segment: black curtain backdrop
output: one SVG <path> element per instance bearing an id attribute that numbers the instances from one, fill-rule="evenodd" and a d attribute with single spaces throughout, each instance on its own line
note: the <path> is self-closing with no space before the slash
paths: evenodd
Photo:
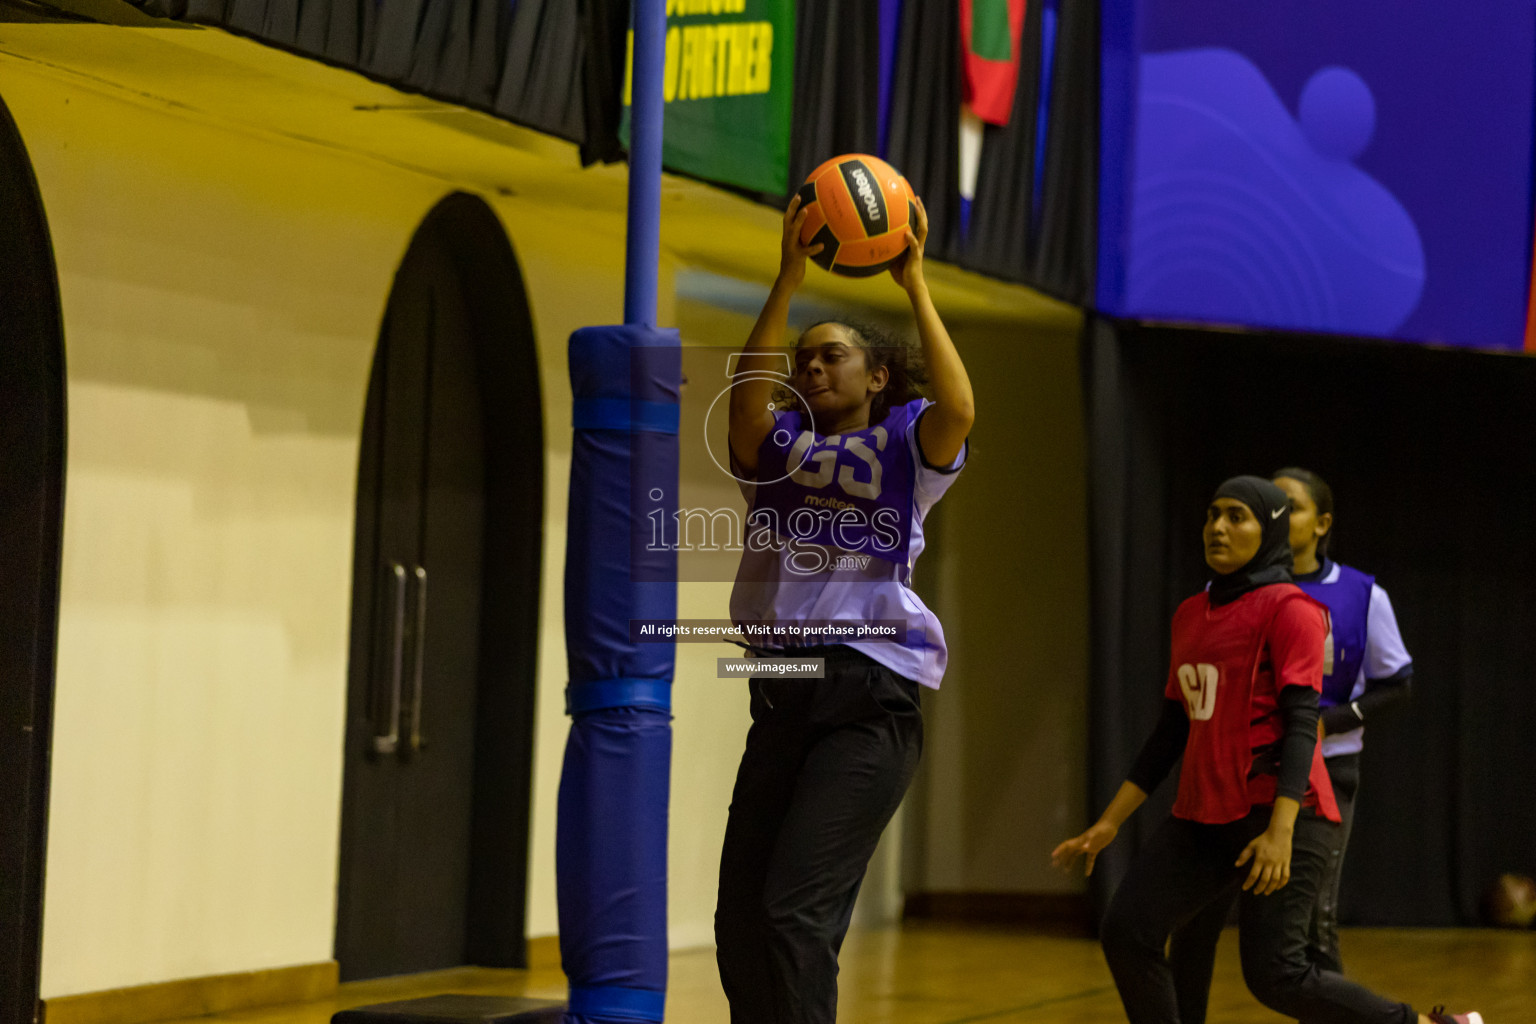
<path id="1" fill-rule="evenodd" d="M 221 26 L 362 73 L 396 86 L 488 112 L 582 145 L 583 160 L 614 159 L 619 155 L 617 133 L 628 20 L 628 0 L 416 0 L 134 0 L 151 13 Z"/>
<path id="2" fill-rule="evenodd" d="M 1007 277 L 1030 265 L 1030 256 L 1038 241 L 1039 227 L 1034 221 L 1034 188 L 1041 81 L 1042 11 L 1044 4 L 1038 1 L 1027 4 L 1021 51 L 1030 58 L 1022 62 L 1009 123 L 1005 126 L 985 125 L 974 198 L 961 263 L 968 268 L 997 277 Z"/>
<path id="3" fill-rule="evenodd" d="M 1035 196 L 1035 168 L 1040 140 L 1037 135 L 1041 85 L 1043 2 L 1027 5 L 1019 83 L 1008 126 L 986 126 L 968 236 L 957 258 L 962 266 L 1005 280 L 1022 281 L 1069 302 L 1090 306 L 1093 299 L 1097 194 L 1098 13 L 1096 3 L 1063 0 L 1058 10 L 1053 66 L 1048 95 L 1042 195 Z"/>
<path id="4" fill-rule="evenodd" d="M 827 159 L 846 152 L 878 153 L 879 51 L 880 4 L 874 0 L 799 0 L 796 12 L 796 42 L 790 167 L 787 179 L 793 192 L 814 168 Z"/>
<path id="5" fill-rule="evenodd" d="M 1097 194 L 1098 10 L 1093 0 L 1059 0 L 1041 197 L 1034 196 L 1044 1 L 1029 4 L 1018 89 L 1009 126 L 987 127 L 969 238 L 961 238 L 958 159 L 961 88 L 959 8 L 952 0 L 905 0 L 901 7 L 889 116 L 888 158 L 923 196 L 931 218 L 930 254 L 1007 281 L 1029 284 L 1069 301 L 1087 305 L 1092 300 Z M 619 130 L 630 0 L 178 0 L 133 0 L 151 14 L 217 25 L 363 73 L 406 90 L 473 107 L 580 144 L 583 163 L 623 159 Z M 818 163 L 840 153 L 879 151 L 879 49 L 881 4 L 871 0 L 798 0 L 789 182 L 795 187 Z M 746 192 L 753 198 L 781 207 L 788 197 Z"/>
<path id="6" fill-rule="evenodd" d="M 1413 698 L 1368 726 L 1359 805 L 1343 883 L 1344 923 L 1401 926 L 1475 924 L 1482 894 L 1502 871 L 1536 876 L 1536 690 L 1530 682 L 1536 647 L 1536 534 L 1528 528 L 1536 490 L 1536 360 L 1393 344 L 1148 328 L 1099 320 L 1089 323 L 1083 351 L 1089 418 L 1092 574 L 1091 810 L 1095 817 L 1115 792 L 1153 722 L 1167 669 L 1169 623 L 1175 606 L 1207 580 L 1199 543 L 1203 511 L 1218 482 L 1240 472 L 1267 474 L 1287 464 L 1312 468 L 1331 484 L 1336 496 L 1335 555 L 1375 576 L 1391 597 L 1416 670 Z M 1101 911 L 1133 852 L 1171 804 L 1175 780 L 1171 777 L 1101 858 L 1093 876 L 1095 901 Z"/>
<path id="7" fill-rule="evenodd" d="M 1042 209 L 1037 234 L 1032 234 L 1029 261 L 1015 278 L 1066 300 L 1084 306 L 1093 305 L 1096 276 L 1097 246 L 1099 103 L 1099 5 L 1089 0 L 1060 0 L 1044 163 Z"/>
<path id="8" fill-rule="evenodd" d="M 903 6 L 891 100 L 888 154 L 890 164 L 900 170 L 923 200 L 929 216 L 930 232 L 925 253 L 942 260 L 954 261 L 960 251 L 959 178 L 959 122 L 961 97 L 959 4 L 926 0 L 906 0 Z"/>
<path id="9" fill-rule="evenodd" d="M 627 36 L 629 24 L 629 0 L 583 0 L 588 51 L 592 56 L 587 60 L 584 82 L 586 123 L 584 128 L 581 157 L 584 165 L 599 161 L 607 163 L 623 159 L 625 153 L 618 134 L 622 111 L 622 92 L 627 56 Z"/>

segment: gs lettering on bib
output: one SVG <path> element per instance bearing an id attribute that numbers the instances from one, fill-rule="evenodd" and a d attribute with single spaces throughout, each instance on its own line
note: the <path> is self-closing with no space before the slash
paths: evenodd
<path id="1" fill-rule="evenodd" d="M 803 413 L 796 411 L 777 413 L 774 427 L 759 450 L 757 478 L 749 520 L 753 528 L 768 527 L 781 537 L 867 555 L 905 565 L 911 536 L 914 472 L 907 434 L 924 403 L 919 399 L 891 409 L 883 421 L 863 430 L 837 435 L 813 434 Z"/>

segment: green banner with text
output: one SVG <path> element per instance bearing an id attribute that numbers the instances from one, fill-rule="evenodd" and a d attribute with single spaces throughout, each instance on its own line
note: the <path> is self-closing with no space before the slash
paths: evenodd
<path id="1" fill-rule="evenodd" d="M 795 10 L 793 0 L 667 0 L 666 55 L 663 88 L 665 107 L 663 163 L 669 169 L 779 196 L 787 192 L 794 57 Z M 628 146 L 633 44 L 631 33 L 623 97 L 625 107 L 620 136 Z"/>

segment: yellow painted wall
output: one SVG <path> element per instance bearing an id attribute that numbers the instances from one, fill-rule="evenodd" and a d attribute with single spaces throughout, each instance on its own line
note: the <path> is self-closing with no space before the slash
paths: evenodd
<path id="1" fill-rule="evenodd" d="M 927 730 L 924 763 L 908 802 L 905 885 L 924 892 L 1082 892 L 1083 877 L 1058 874 L 1047 863 L 1051 848 L 1087 825 L 1088 554 L 1085 438 L 1076 331 L 1043 325 L 980 325 L 968 331 L 967 366 L 974 384 L 978 411 L 968 469 L 938 507 L 932 562 L 919 563 L 917 584 L 943 620 L 952 655 L 943 690 L 924 707 Z"/>
<path id="2" fill-rule="evenodd" d="M 54 243 L 64 315 L 68 377 L 66 503 L 44 930 L 44 997 L 186 977 L 325 960 L 331 956 L 355 481 L 363 392 L 384 297 L 413 226 L 442 191 L 439 183 L 193 118 L 33 62 L 0 62 L 0 88 L 33 159 Z"/>
<path id="3" fill-rule="evenodd" d="M 528 935 L 555 932 L 554 800 L 566 732 L 561 584 L 571 421 L 564 348 L 570 330 L 622 316 L 623 168 L 578 169 L 572 146 L 214 31 L 0 24 L 0 89 L 34 161 L 59 263 L 68 377 L 68 462 L 43 954 L 43 997 L 323 960 L 332 956 L 357 450 L 369 363 L 392 275 L 415 227 L 438 200 L 457 189 L 485 196 L 504 223 L 523 270 L 536 327 L 546 436 L 546 506 Z M 714 676 L 715 648 L 679 647 L 671 829 L 671 941 L 677 947 L 709 943 L 719 841 L 746 720 L 744 701 Z M 736 342 L 741 315 L 717 316 L 671 298 L 674 272 L 697 266 L 763 286 L 776 263 L 777 214 L 687 181 L 666 181 L 661 322 L 682 324 L 686 341 Z M 939 303 L 991 323 L 1024 319 L 1075 330 L 1070 313 L 1027 292 L 935 266 L 931 276 Z M 820 302 L 897 307 L 894 287 L 878 294 L 820 275 Z M 680 615 L 722 616 L 728 584 L 684 584 Z M 684 458 L 699 488 L 719 487 L 694 454 Z"/>

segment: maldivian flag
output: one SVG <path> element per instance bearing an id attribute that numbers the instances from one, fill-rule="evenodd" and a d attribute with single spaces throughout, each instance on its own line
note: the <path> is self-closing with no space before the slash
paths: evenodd
<path id="1" fill-rule="evenodd" d="M 964 79 L 964 99 L 981 120 L 999 126 L 1009 123 L 1020 66 L 1020 50 L 1027 0 L 960 0 Z"/>

